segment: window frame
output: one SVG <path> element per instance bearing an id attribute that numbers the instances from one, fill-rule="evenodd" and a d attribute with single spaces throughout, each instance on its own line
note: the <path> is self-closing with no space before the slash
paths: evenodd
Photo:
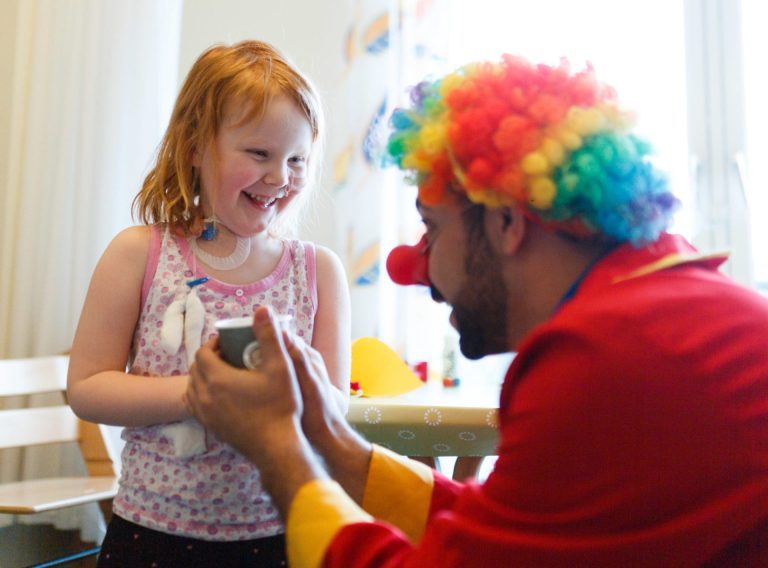
<path id="1" fill-rule="evenodd" d="M 731 255 L 723 270 L 744 285 L 755 287 L 753 264 L 748 178 L 747 174 L 743 53 L 741 38 L 741 0 L 685 0 L 685 16 L 689 166 L 689 184 L 693 198 L 693 244 L 703 251 L 729 250 Z"/>

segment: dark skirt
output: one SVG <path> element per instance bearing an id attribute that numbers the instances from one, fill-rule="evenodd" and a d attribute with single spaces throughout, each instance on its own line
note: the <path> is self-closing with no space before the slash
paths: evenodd
<path id="1" fill-rule="evenodd" d="M 285 538 L 283 534 L 253 540 L 220 542 L 203 540 L 173 535 L 139 526 L 113 514 L 111 518 L 98 560 L 97 568 L 209 568 L 218 566 L 235 568 L 240 567 L 287 567 L 285 545 Z"/>

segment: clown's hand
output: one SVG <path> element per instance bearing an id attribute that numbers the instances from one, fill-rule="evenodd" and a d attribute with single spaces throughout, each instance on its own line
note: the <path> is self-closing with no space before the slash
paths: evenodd
<path id="1" fill-rule="evenodd" d="M 258 465 L 263 446 L 281 442 L 280 438 L 291 428 L 297 429 L 302 408 L 302 403 L 292 363 L 284 345 L 279 326 L 269 308 L 260 308 L 254 315 L 254 334 L 260 345 L 261 362 L 256 370 L 245 370 L 232 367 L 221 359 L 216 351 L 216 340 L 208 342 L 199 349 L 190 371 L 190 378 L 186 401 L 193 415 L 222 439 L 234 446 Z"/>

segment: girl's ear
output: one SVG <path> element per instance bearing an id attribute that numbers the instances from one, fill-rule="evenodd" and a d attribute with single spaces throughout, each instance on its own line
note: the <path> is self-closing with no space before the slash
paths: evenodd
<path id="1" fill-rule="evenodd" d="M 507 255 L 512 255 L 519 249 L 525 237 L 527 230 L 527 218 L 519 208 L 513 206 L 511 207 L 503 207 L 492 209 L 487 209 L 485 217 L 485 229 L 490 243 L 501 253 Z"/>
<path id="2" fill-rule="evenodd" d="M 202 156 L 200 152 L 195 148 L 192 152 L 192 156 L 191 160 L 192 166 L 196 168 L 200 168 L 201 166 L 202 160 Z"/>

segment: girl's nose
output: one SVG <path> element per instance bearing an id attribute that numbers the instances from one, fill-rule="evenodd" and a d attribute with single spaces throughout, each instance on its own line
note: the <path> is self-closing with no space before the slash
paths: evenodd
<path id="1" fill-rule="evenodd" d="M 279 187 L 287 186 L 289 182 L 289 172 L 286 164 L 277 164 L 271 167 L 264 179 L 266 183 Z"/>
<path id="2" fill-rule="evenodd" d="M 390 277 L 395 283 L 403 285 L 411 285 L 415 284 L 429 286 L 428 266 L 429 250 L 426 236 L 425 234 L 416 245 L 402 245 L 395 248 L 390 252 L 387 258 L 386 265 L 387 270 Z"/>

